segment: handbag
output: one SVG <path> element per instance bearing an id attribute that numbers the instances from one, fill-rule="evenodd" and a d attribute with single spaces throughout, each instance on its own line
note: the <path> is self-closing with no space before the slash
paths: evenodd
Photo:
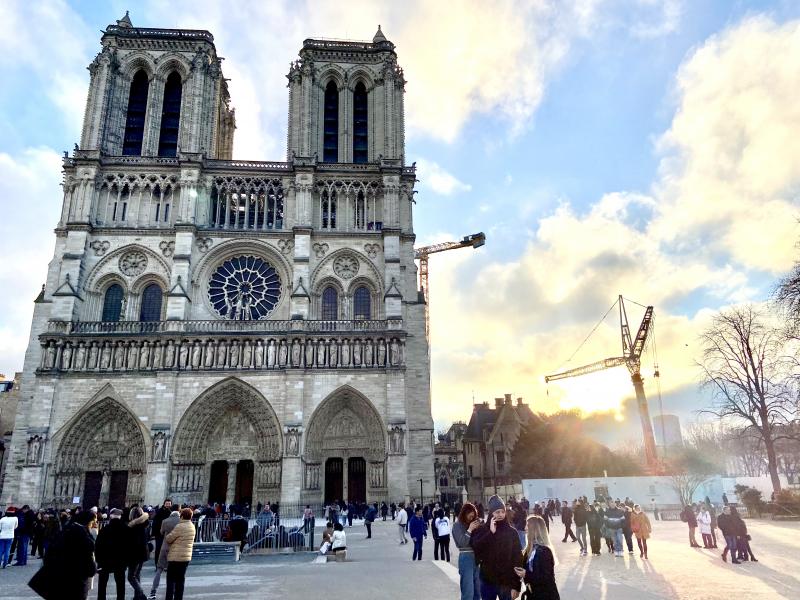
<path id="1" fill-rule="evenodd" d="M 533 591 L 530 584 L 526 584 L 522 578 L 522 586 L 521 595 L 519 596 L 519 600 L 533 600 L 534 596 L 533 595 Z"/>

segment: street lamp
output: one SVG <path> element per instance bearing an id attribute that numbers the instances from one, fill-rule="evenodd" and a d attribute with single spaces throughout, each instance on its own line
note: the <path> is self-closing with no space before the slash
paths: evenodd
<path id="1" fill-rule="evenodd" d="M 423 478 L 418 479 L 418 480 L 420 483 L 420 503 L 423 504 L 424 504 L 423 492 Z"/>

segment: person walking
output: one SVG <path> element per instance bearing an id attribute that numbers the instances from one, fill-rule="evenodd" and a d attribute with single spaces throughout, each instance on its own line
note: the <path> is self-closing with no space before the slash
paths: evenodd
<path id="1" fill-rule="evenodd" d="M 161 522 L 160 531 L 162 539 L 162 543 L 156 563 L 156 570 L 150 592 L 149 600 L 154 600 L 156 599 L 161 577 L 168 567 L 168 556 L 169 544 L 163 541 L 163 538 L 173 530 L 180 521 L 180 514 L 177 510 L 172 512 L 169 516 Z"/>
<path id="2" fill-rule="evenodd" d="M 721 556 L 723 561 L 727 563 L 727 555 L 730 550 L 732 564 L 740 564 L 737 552 L 737 536 L 736 534 L 737 526 L 731 513 L 731 507 L 727 504 L 723 506 L 723 512 L 718 518 L 718 526 L 722 534 L 726 544 L 725 548 Z"/>
<path id="3" fill-rule="evenodd" d="M 519 576 L 515 573 L 514 568 L 520 566 L 522 550 L 518 534 L 507 522 L 505 505 L 499 497 L 495 495 L 489 499 L 488 506 L 489 523 L 481 525 L 472 535 L 472 546 L 480 566 L 480 584 L 482 600 L 511 600 L 512 590 L 518 592 L 521 586 Z"/>
<path id="4" fill-rule="evenodd" d="M 712 546 L 715 550 L 718 548 L 716 536 L 716 530 L 718 527 L 718 522 L 717 513 L 713 503 L 708 502 L 706 505 L 711 518 L 710 528 L 711 527 Z"/>
<path id="5" fill-rule="evenodd" d="M 372 537 L 371 532 L 372 525 L 377 515 L 377 504 L 369 506 L 364 517 L 364 522 L 367 529 L 367 539 L 370 539 Z"/>
<path id="6" fill-rule="evenodd" d="M 703 503 L 697 517 L 697 522 L 699 526 L 703 542 L 703 548 L 708 549 L 713 548 L 713 542 L 711 532 L 711 517 L 706 504 Z"/>
<path id="7" fill-rule="evenodd" d="M 398 512 L 397 510 L 397 523 L 399 535 L 399 543 L 402 545 L 407 543 L 406 532 L 408 521 L 408 514 L 401 502 Z"/>
<path id="8" fill-rule="evenodd" d="M 141 585 L 141 571 L 144 563 L 148 557 L 148 530 L 149 514 L 143 511 L 141 507 L 135 505 L 129 512 L 128 533 L 128 575 L 127 579 L 134 591 L 134 600 L 146 600 L 146 596 Z"/>
<path id="9" fill-rule="evenodd" d="M 631 528 L 636 537 L 638 546 L 640 551 L 640 558 L 648 559 L 648 548 L 647 543 L 652 531 L 652 527 L 649 519 L 639 504 L 635 504 L 633 510 L 631 517 Z"/>
<path id="10" fill-rule="evenodd" d="M 105 600 L 109 578 L 113 575 L 116 586 L 116 597 L 122 599 L 125 595 L 125 576 L 128 563 L 128 549 L 129 533 L 125 524 L 121 519 L 123 511 L 115 508 L 109 512 L 109 522 L 99 531 L 95 545 L 95 557 L 99 571 L 98 584 L 98 600 Z"/>
<path id="11" fill-rule="evenodd" d="M 192 509 L 184 508 L 180 514 L 180 521 L 171 532 L 164 537 L 164 541 L 169 544 L 168 555 L 166 600 L 182 600 L 184 589 L 186 572 L 191 561 L 195 535 L 195 528 L 191 521 L 193 514 Z"/>
<path id="12" fill-rule="evenodd" d="M 0 520 L 0 562 L 4 570 L 10 561 L 10 550 L 14 539 L 15 531 L 18 527 L 18 520 L 15 507 L 9 507 L 6 511 L 4 516 Z"/>
<path id="13" fill-rule="evenodd" d="M 587 540 L 587 535 L 588 515 L 583 500 L 579 499 L 575 502 L 573 510 L 573 516 L 578 540 L 580 547 L 580 556 L 586 556 L 588 551 Z"/>
<path id="14" fill-rule="evenodd" d="M 632 542 L 633 534 L 631 520 L 633 512 L 633 507 L 625 504 L 619 507 L 624 511 L 623 533 L 629 554 L 633 554 L 633 540 Z"/>
<path id="15" fill-rule="evenodd" d="M 434 527 L 436 528 L 438 535 L 440 555 L 441 560 L 445 560 L 450 563 L 450 553 L 449 546 L 450 542 L 451 526 L 449 518 L 444 511 L 440 508 L 438 517 L 434 520 Z"/>
<path id="16" fill-rule="evenodd" d="M 165 519 L 169 518 L 172 512 L 172 502 L 170 498 L 166 498 L 161 507 L 157 510 L 152 523 L 152 529 L 155 540 L 155 546 L 154 561 L 157 567 L 160 559 L 160 552 L 163 541 L 163 536 L 161 533 L 161 525 Z"/>
<path id="17" fill-rule="evenodd" d="M 471 544 L 471 537 L 473 533 L 482 523 L 477 516 L 477 508 L 467 501 L 462 507 L 452 528 L 452 537 L 459 552 L 458 565 L 460 584 L 461 600 L 480 600 L 480 583 L 478 567 L 476 563 L 474 551 Z"/>
<path id="18" fill-rule="evenodd" d="M 409 529 L 409 534 L 414 544 L 414 548 L 412 556 L 412 560 L 422 560 L 422 552 L 423 538 L 427 538 L 427 530 L 426 523 L 422 515 L 422 508 L 417 505 L 414 516 L 409 521 L 408 525 Z"/>
<path id="19" fill-rule="evenodd" d="M 591 504 L 588 506 L 587 517 L 587 525 L 589 536 L 591 549 L 593 556 L 599 556 L 600 554 L 602 536 L 601 532 L 602 526 L 602 516 L 598 513 L 596 505 Z"/>
<path id="20" fill-rule="evenodd" d="M 752 552 L 750 544 L 750 536 L 748 532 L 747 526 L 739 514 L 735 507 L 731 507 L 731 514 L 734 524 L 734 530 L 737 536 L 736 543 L 739 561 L 747 561 L 758 562 Z"/>
<path id="21" fill-rule="evenodd" d="M 573 512 L 571 508 L 568 506 L 567 501 L 563 501 L 563 505 L 561 508 L 560 512 L 562 523 L 565 528 L 564 539 L 563 537 L 562 542 L 566 543 L 568 535 L 574 543 L 577 539 L 577 538 L 572 531 Z"/>
<path id="22" fill-rule="evenodd" d="M 432 537 L 434 544 L 434 560 L 439 560 L 439 540 L 438 531 L 434 524 L 435 519 L 438 517 L 439 512 L 437 508 L 436 511 L 431 510 L 430 525 L 430 529 Z M 426 527 L 429 525 L 426 519 Z M 423 511 L 423 518 L 425 518 L 425 514 Z"/>
<path id="23" fill-rule="evenodd" d="M 624 523 L 625 517 L 624 513 L 612 499 L 608 499 L 608 507 L 604 514 L 604 525 L 606 529 L 606 537 L 613 537 L 613 548 L 615 557 L 620 557 L 623 555 L 622 548 L 622 539 L 623 535 L 622 531 Z"/>
<path id="24" fill-rule="evenodd" d="M 695 533 L 698 524 L 696 516 L 693 509 L 690 506 L 686 505 L 680 515 L 683 522 L 687 523 L 689 530 L 689 537 L 690 547 L 701 547 L 696 543 Z"/>
<path id="25" fill-rule="evenodd" d="M 388 512 L 388 507 L 385 501 L 384 500 L 381 504 L 380 511 L 382 518 L 383 521 L 386 521 L 387 516 Z"/>
<path id="26" fill-rule="evenodd" d="M 533 515 L 527 518 L 526 527 L 526 546 L 523 552 L 523 567 L 515 567 L 515 572 L 524 582 L 529 591 L 527 597 L 531 600 L 561 600 L 556 584 L 554 571 L 556 563 L 555 554 L 543 519 L 537 515 Z"/>

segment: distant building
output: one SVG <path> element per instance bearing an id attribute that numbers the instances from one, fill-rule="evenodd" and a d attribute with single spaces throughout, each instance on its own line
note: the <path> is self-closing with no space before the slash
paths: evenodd
<path id="1" fill-rule="evenodd" d="M 10 447 L 11 439 L 16 418 L 17 405 L 19 399 L 20 381 L 21 373 L 17 372 L 13 380 L 4 380 L 0 381 L 0 493 L 2 493 L 3 485 L 6 473 L 6 462 L 7 454 L 6 450 Z"/>
<path id="2" fill-rule="evenodd" d="M 666 414 L 664 415 L 658 415 L 653 417 L 653 427 L 657 447 L 664 448 L 679 447 L 683 445 L 682 435 L 679 417 L 676 415 Z"/>
<path id="3" fill-rule="evenodd" d="M 474 501 L 485 501 L 483 490 L 487 487 L 503 485 L 515 482 L 510 475 L 511 461 L 511 454 L 522 429 L 532 420 L 537 418 L 528 405 L 518 398 L 515 405 L 510 393 L 501 398 L 496 398 L 494 407 L 490 407 L 488 402 L 474 405 L 472 414 L 463 439 L 468 498 Z"/>
<path id="4" fill-rule="evenodd" d="M 464 462 L 463 439 L 467 429 L 467 424 L 455 421 L 445 433 L 439 434 L 434 449 L 434 474 L 438 499 L 443 503 L 447 503 L 452 506 L 462 499 L 462 492 L 466 483 L 466 472 Z"/>

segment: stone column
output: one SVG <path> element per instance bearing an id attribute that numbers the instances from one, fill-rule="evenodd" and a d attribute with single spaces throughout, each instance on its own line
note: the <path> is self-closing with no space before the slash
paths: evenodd
<path id="1" fill-rule="evenodd" d="M 234 502 L 236 487 L 236 480 L 238 460 L 231 461 L 228 461 L 228 482 L 227 487 L 226 498 L 225 502 L 227 506 Z"/>

